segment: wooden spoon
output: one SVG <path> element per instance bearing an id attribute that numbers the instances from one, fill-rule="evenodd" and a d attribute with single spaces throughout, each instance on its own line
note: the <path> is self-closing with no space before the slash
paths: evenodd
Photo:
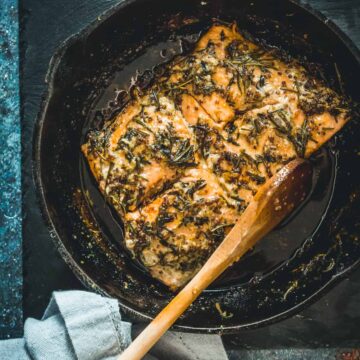
<path id="1" fill-rule="evenodd" d="M 194 278 L 182 289 L 118 358 L 118 360 L 137 360 L 142 358 L 149 350 L 195 300 L 201 292 L 231 265 L 250 249 L 260 239 L 277 225 L 301 202 L 305 199 L 311 187 L 312 173 L 312 166 L 307 162 L 300 159 L 295 159 L 282 168 L 279 172 L 267 181 L 260 189 L 232 229 Z"/>

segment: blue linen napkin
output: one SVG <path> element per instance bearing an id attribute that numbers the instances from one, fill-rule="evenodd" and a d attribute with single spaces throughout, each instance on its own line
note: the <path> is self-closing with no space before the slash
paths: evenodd
<path id="1" fill-rule="evenodd" d="M 131 323 L 122 321 L 117 300 L 103 297 L 93 293 L 82 291 L 64 291 L 62 292 L 54 292 L 49 304 L 41 320 L 37 320 L 30 318 L 26 320 L 24 328 L 24 338 L 4 341 L 0 342 L 0 360 L 6 360 L 101 360 L 112 360 L 131 343 Z M 144 359 L 149 360 L 168 360 L 171 356 L 171 360 L 226 360 L 227 356 L 220 337 L 216 335 L 209 335 L 191 334 L 176 332 L 168 332 Z M 135 331 L 140 332 L 142 327 L 137 326 Z"/>

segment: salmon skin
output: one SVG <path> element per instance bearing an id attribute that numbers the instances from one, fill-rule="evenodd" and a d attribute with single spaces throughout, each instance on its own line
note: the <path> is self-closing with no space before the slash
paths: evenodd
<path id="1" fill-rule="evenodd" d="M 175 291 L 192 278 L 223 239 L 265 181 L 295 157 L 308 157 L 341 129 L 350 117 L 349 107 L 345 99 L 313 77 L 295 60 L 281 60 L 275 51 L 262 48 L 244 38 L 235 26 L 213 25 L 199 40 L 193 52 L 176 58 L 166 66 L 164 73 L 154 80 L 146 90 L 134 97 L 116 117 L 107 121 L 101 130 L 90 131 L 82 150 L 101 191 L 125 223 L 125 246 L 148 270 L 151 275 Z"/>

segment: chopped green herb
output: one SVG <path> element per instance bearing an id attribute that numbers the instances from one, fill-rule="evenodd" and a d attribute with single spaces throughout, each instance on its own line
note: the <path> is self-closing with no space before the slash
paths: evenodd
<path id="1" fill-rule="evenodd" d="M 262 184 L 265 183 L 266 179 L 265 177 L 255 174 L 251 172 L 247 171 L 246 174 L 254 181 L 258 184 Z"/>

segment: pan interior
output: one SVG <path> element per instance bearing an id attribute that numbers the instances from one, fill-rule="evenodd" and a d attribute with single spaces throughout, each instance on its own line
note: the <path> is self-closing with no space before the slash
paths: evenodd
<path id="1" fill-rule="evenodd" d="M 79 148 L 88 129 L 100 126 L 101 122 L 120 109 L 124 99 L 122 90 L 127 88 L 136 71 L 142 73 L 188 49 L 214 20 L 228 22 L 236 21 L 241 31 L 259 41 L 278 48 L 308 64 L 311 71 L 326 79 L 332 87 L 358 100 L 359 62 L 347 46 L 321 21 L 294 3 L 280 0 L 262 1 L 180 1 L 127 1 L 69 42 L 55 57 L 50 75 L 50 91 L 40 120 L 37 152 L 38 178 L 47 217 L 59 236 L 59 247 L 64 257 L 83 281 L 97 290 L 118 298 L 131 316 L 152 317 L 168 302 L 172 295 L 167 288 L 150 277 L 129 255 L 123 247 L 123 233 L 121 220 L 106 203 L 99 192 Z M 233 330 L 240 327 L 260 324 L 290 312 L 315 294 L 339 274 L 357 264 L 360 256 L 359 231 L 359 145 L 356 140 L 359 136 L 359 127 L 355 118 L 340 134 L 311 158 L 315 169 L 312 192 L 304 205 L 290 218 L 264 239 L 236 265 L 231 268 L 207 290 L 180 320 L 178 325 L 190 329 Z M 231 316 L 225 317 L 219 313 L 217 303 Z M 335 67 L 341 70 L 341 79 L 336 75 Z M 304 35 L 304 22 L 307 26 Z"/>

